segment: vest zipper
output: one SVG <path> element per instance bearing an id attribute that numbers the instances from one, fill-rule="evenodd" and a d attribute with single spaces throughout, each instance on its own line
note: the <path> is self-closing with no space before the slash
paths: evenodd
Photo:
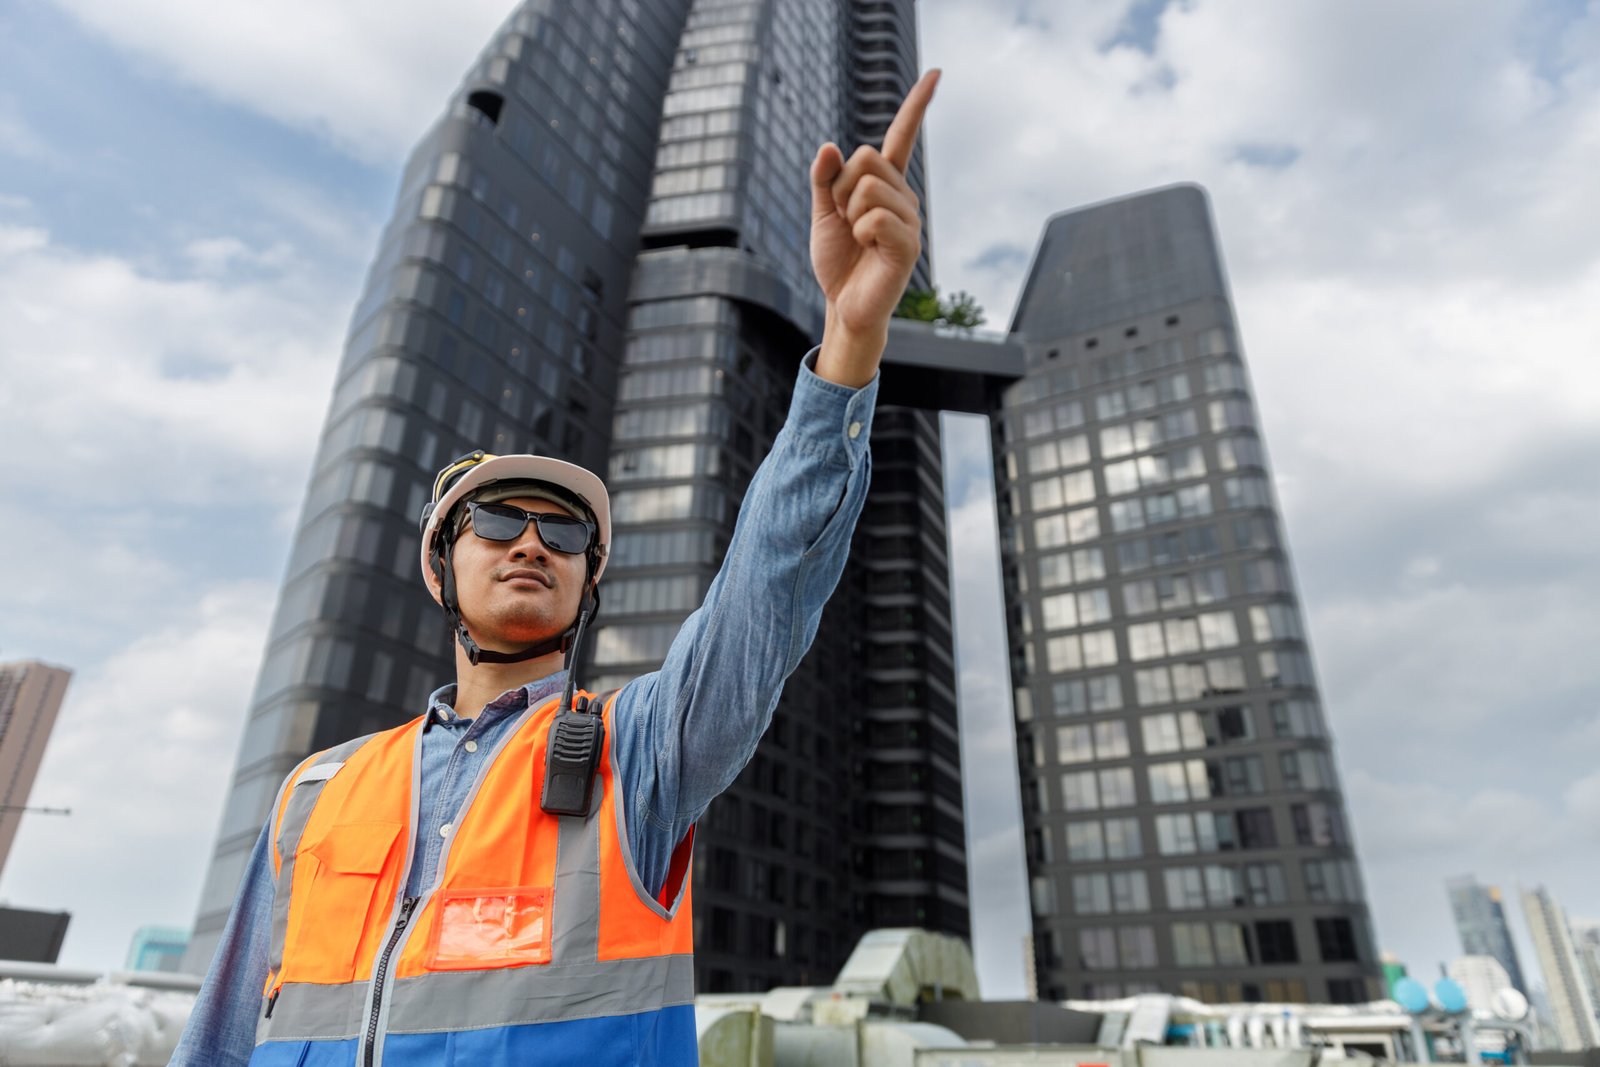
<path id="1" fill-rule="evenodd" d="M 408 924 L 410 916 L 419 898 L 408 897 L 403 900 L 395 926 L 375 966 L 372 1006 L 366 1033 L 365 1067 L 373 1067 L 377 1035 L 386 978 L 391 956 Z"/>
<path id="2" fill-rule="evenodd" d="M 265 1018 L 270 1019 L 281 989 L 281 985 L 274 989 L 268 1000 L 265 1012 Z"/>

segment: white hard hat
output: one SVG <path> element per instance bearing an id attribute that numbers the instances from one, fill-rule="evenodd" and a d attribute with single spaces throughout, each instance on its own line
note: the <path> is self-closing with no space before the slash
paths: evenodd
<path id="1" fill-rule="evenodd" d="M 432 573 L 431 563 L 442 525 L 462 501 L 498 485 L 525 482 L 536 482 L 555 487 L 589 512 L 597 527 L 593 578 L 597 581 L 605 568 L 609 555 L 611 524 L 608 493 L 600 478 L 585 468 L 554 458 L 525 454 L 495 456 L 477 450 L 445 467 L 436 477 L 432 498 L 424 507 L 421 519 L 422 534 L 420 562 L 425 579 Z"/>

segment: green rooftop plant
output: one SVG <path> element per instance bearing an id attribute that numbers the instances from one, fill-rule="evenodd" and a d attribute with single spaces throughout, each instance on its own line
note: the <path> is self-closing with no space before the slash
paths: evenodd
<path id="1" fill-rule="evenodd" d="M 971 294 L 963 290 L 942 298 L 935 287 L 930 289 L 908 288 L 894 314 L 897 317 L 969 330 L 981 325 L 986 321 L 984 312 Z"/>

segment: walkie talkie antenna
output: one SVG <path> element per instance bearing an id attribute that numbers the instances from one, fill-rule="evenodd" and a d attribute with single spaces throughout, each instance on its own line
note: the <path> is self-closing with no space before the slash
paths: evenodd
<path id="1" fill-rule="evenodd" d="M 573 708 L 573 695 L 576 688 L 576 669 L 580 659 L 583 642 L 591 615 L 592 591 L 585 594 L 572 640 L 566 652 L 564 666 L 567 672 L 567 679 L 559 707 L 562 712 Z"/>

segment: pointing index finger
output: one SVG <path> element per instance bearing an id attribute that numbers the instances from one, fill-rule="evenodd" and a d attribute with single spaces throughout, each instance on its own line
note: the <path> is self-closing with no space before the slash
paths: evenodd
<path id="1" fill-rule="evenodd" d="M 938 68 L 925 73 L 908 93 L 886 133 L 881 149 L 883 156 L 902 172 L 907 169 L 922 120 L 940 76 Z"/>

